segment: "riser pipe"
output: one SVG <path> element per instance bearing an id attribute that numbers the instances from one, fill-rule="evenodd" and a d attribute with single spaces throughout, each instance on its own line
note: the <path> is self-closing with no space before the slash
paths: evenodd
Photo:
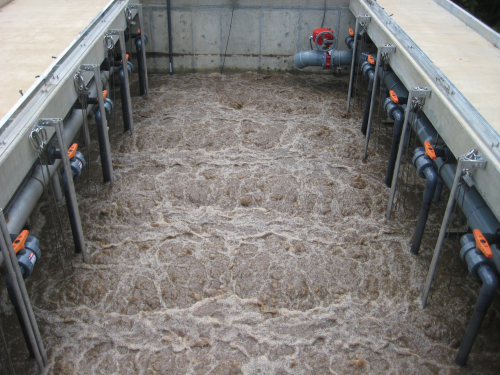
<path id="1" fill-rule="evenodd" d="M 34 208 L 42 195 L 45 187 L 48 183 L 47 169 L 50 176 L 54 175 L 61 165 L 61 160 L 56 160 L 53 165 L 45 166 L 39 165 L 33 173 L 10 206 L 6 215 L 8 228 L 10 233 L 20 233 Z M 64 138 L 66 141 L 66 149 L 72 144 L 72 140 L 75 138 L 83 123 L 83 119 L 82 110 L 73 110 L 70 116 L 64 125 Z M 94 81 L 88 86 L 91 98 L 97 95 L 95 82 Z M 103 85 L 107 82 L 109 75 L 106 71 L 101 74 L 101 81 Z M 2 254 L 0 254 L 0 267 L 4 260 Z M 93 105 L 89 104 L 88 110 L 92 110 Z M 39 182 L 44 181 L 44 186 Z"/>

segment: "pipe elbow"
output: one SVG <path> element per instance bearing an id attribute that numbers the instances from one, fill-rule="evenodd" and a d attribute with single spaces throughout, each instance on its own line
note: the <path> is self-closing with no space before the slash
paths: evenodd
<path id="1" fill-rule="evenodd" d="M 425 168 L 423 172 L 426 178 L 426 188 L 430 189 L 435 190 L 436 187 L 438 182 L 438 178 L 437 174 L 432 165 L 430 165 Z"/>
<path id="2" fill-rule="evenodd" d="M 294 59 L 295 64 L 299 70 L 309 66 L 319 66 L 326 67 L 326 60 L 327 56 L 326 52 L 322 52 L 317 50 L 311 50 L 307 51 L 302 51 L 295 54 Z"/>
<path id="3" fill-rule="evenodd" d="M 352 50 L 354 43 L 354 36 L 352 36 L 348 35 L 345 40 L 345 43 L 347 47 L 351 50 Z"/>
<path id="4" fill-rule="evenodd" d="M 484 264 L 479 267 L 477 272 L 483 284 L 481 291 L 481 293 L 491 298 L 495 296 L 498 286 L 498 280 L 494 272 L 489 265 Z"/>

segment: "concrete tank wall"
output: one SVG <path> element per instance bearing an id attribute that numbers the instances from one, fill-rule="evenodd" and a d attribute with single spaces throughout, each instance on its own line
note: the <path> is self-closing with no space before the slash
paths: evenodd
<path id="1" fill-rule="evenodd" d="M 309 38 L 313 29 L 321 26 L 325 4 L 325 0 L 235 0 L 233 20 L 224 67 L 225 72 L 257 71 L 262 73 L 273 72 L 297 71 L 294 64 L 293 57 L 296 52 L 309 49 Z M 198 72 L 206 73 L 220 71 L 229 34 L 233 0 L 172 0 L 171 4 L 172 10 L 172 28 L 174 63 L 174 73 Z M 148 70 L 153 73 L 165 73 L 169 71 L 167 12 L 166 0 L 142 0 L 144 12 L 145 31 L 150 39 L 147 46 L 148 60 Z M 348 7 L 350 0 L 327 0 L 324 27 L 331 27 L 339 38 L 338 46 L 342 49 L 346 49 L 344 41 L 349 29 L 354 23 L 354 18 Z M 318 68 L 307 68 L 303 70 L 318 72 Z"/>

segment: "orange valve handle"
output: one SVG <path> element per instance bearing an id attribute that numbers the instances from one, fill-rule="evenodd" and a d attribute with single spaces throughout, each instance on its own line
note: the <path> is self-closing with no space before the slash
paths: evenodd
<path id="1" fill-rule="evenodd" d="M 68 150 L 68 157 L 70 160 L 75 157 L 77 149 L 78 149 L 78 145 L 77 143 L 73 143 Z"/>
<path id="2" fill-rule="evenodd" d="M 103 99 L 104 101 L 107 97 L 108 91 L 107 90 L 103 90 Z"/>
<path id="3" fill-rule="evenodd" d="M 129 54 L 126 54 L 126 60 L 129 61 Z M 123 63 L 123 60 L 120 60 L 120 63 Z"/>
<path id="4" fill-rule="evenodd" d="M 424 143 L 425 153 L 430 159 L 435 160 L 437 157 L 434 149 L 430 142 L 426 141 Z"/>
<path id="5" fill-rule="evenodd" d="M 476 242 L 476 247 L 484 254 L 486 258 L 492 258 L 493 256 L 491 249 L 487 241 L 482 233 L 479 229 L 474 229 L 473 232 Z"/>
<path id="6" fill-rule="evenodd" d="M 350 37 L 354 36 L 354 32 L 352 28 L 349 28 L 349 36 L 352 36 Z"/>
<path id="7" fill-rule="evenodd" d="M 27 230 L 23 230 L 19 235 L 13 242 L 12 244 L 15 252 L 16 254 L 20 251 L 24 249 L 25 243 L 29 234 L 29 231 Z"/>
<path id="8" fill-rule="evenodd" d="M 371 65 L 375 65 L 375 63 L 376 65 L 375 60 L 371 54 L 369 54 L 367 58 L 367 60 Z"/>
<path id="9" fill-rule="evenodd" d="M 390 97 L 392 101 L 393 102 L 397 104 L 399 103 L 399 99 L 396 93 L 392 90 L 390 90 L 389 93 Z"/>

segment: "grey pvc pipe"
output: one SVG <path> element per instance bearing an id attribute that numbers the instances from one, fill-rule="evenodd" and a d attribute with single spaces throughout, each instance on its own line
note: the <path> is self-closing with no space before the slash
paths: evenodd
<path id="1" fill-rule="evenodd" d="M 367 153 L 370 137 L 371 128 L 373 113 L 375 105 L 376 93 L 378 81 L 378 73 L 374 77 L 372 93 L 370 104 L 369 116 L 367 125 L 366 136 L 365 146 L 363 156 L 363 160 L 366 160 L 367 156 Z M 379 70 L 381 58 L 381 49 L 379 48 L 377 52 L 377 55 L 375 67 L 375 72 L 378 72 Z"/>
<path id="2" fill-rule="evenodd" d="M 57 202 L 60 202 L 62 199 L 62 192 L 60 183 L 59 179 L 59 175 L 56 173 L 52 175 L 52 185 L 54 190 L 54 194 Z"/>
<path id="3" fill-rule="evenodd" d="M 432 202 L 436 204 L 440 202 L 441 195 L 444 184 L 444 182 L 442 178 L 438 177 L 438 181 L 434 197 L 433 198 Z"/>
<path id="4" fill-rule="evenodd" d="M 62 163 L 60 159 L 48 167 L 39 165 L 34 172 L 9 208 L 7 215 L 7 226 L 10 233 L 20 233 L 23 227 L 28 219 L 36 204 L 42 195 L 46 184 L 48 183 L 47 170 L 52 177 Z M 74 110 L 69 118 L 64 125 L 64 138 L 66 142 L 67 149 L 72 143 L 83 123 L 82 110 Z M 97 93 L 96 89 L 95 80 L 88 86 L 91 97 L 95 97 Z M 108 77 L 108 73 L 101 73 L 101 82 L 104 78 L 107 82 Z M 0 253 L 0 267 L 4 261 L 3 256 Z M 92 110 L 93 105 L 89 105 L 87 110 Z"/>
<path id="5" fill-rule="evenodd" d="M 365 107 L 361 128 L 361 134 L 366 135 L 367 126 L 368 122 L 370 106 L 373 88 L 373 86 L 374 78 L 375 74 L 373 69 L 369 69 L 365 74 L 369 80 L 368 85 L 366 99 L 365 103 Z"/>
<path id="6" fill-rule="evenodd" d="M 146 67 L 144 59 L 145 55 L 143 52 L 143 48 L 142 39 L 144 38 L 145 42 L 143 43 L 147 43 L 147 36 L 143 34 L 141 29 L 141 35 L 135 38 L 135 43 L 136 47 L 138 68 L 139 78 L 140 96 L 148 94 L 146 88 L 147 86 L 146 82 L 147 78 Z"/>
<path id="7" fill-rule="evenodd" d="M 425 151 L 422 147 L 415 150 L 415 165 L 420 174 L 426 178 L 426 185 L 422 205 L 410 250 L 412 254 L 417 255 L 419 250 L 429 212 L 430 211 L 431 203 L 434 197 L 438 181 L 438 176 L 434 169 L 432 161 L 425 155 Z"/>
<path id="8" fill-rule="evenodd" d="M 101 115 L 101 112 L 98 107 L 94 112 L 97 130 L 99 147 L 102 164 L 102 168 L 103 178 L 104 182 L 113 182 L 113 170 L 111 160 L 111 156 L 108 150 L 107 126 L 106 121 L 104 121 Z"/>
<path id="9" fill-rule="evenodd" d="M 352 92 L 354 73 L 355 61 L 357 49 L 357 45 L 359 29 L 359 24 L 357 16 L 356 18 L 356 22 L 354 34 L 353 46 L 349 47 L 348 39 L 346 37 L 346 43 L 350 49 L 354 51 L 354 54 L 352 55 L 351 66 L 349 82 L 348 94 L 347 103 L 347 107 L 346 112 L 349 113 L 351 97 L 352 97 Z"/>
<path id="10" fill-rule="evenodd" d="M 302 51 L 295 54 L 294 59 L 295 64 L 299 70 L 309 66 L 324 66 L 326 63 L 326 59 L 327 53 L 317 50 L 308 50 L 306 51 Z"/>
<path id="11" fill-rule="evenodd" d="M 167 0 L 167 20 L 168 26 L 167 24 L 168 29 L 169 49 L 169 67 L 170 75 L 173 75 L 173 49 L 172 32 L 171 11 L 171 1 Z"/>
<path id="12" fill-rule="evenodd" d="M 393 136 L 391 148 L 389 158 L 385 181 L 386 186 L 391 187 L 398 150 L 399 144 L 402 134 L 404 118 L 403 112 L 398 108 L 392 112 L 392 116 L 395 121 L 393 131 Z"/>
<path id="13" fill-rule="evenodd" d="M 436 244 L 431 263 L 424 287 L 423 295 L 421 301 L 421 307 L 425 308 L 432 283 L 435 273 L 438 261 L 446 233 L 447 226 L 454 206 L 456 193 L 462 173 L 461 174 L 462 166 L 462 161 L 459 161 L 458 167 L 454 177 L 452 186 L 445 213 Z"/>
<path id="14" fill-rule="evenodd" d="M 2 253 L 6 260 L 8 271 L 12 278 L 15 294 L 18 301 L 23 301 L 20 304 L 21 313 L 26 326 L 30 342 L 34 350 L 35 357 L 41 371 L 48 363 L 47 356 L 45 350 L 37 324 L 35 316 L 29 298 L 21 271 L 12 245 L 9 231 L 3 214 L 3 210 L 0 209 L 0 232 L 2 233 L 0 241 L 0 245 L 2 248 Z"/>
<path id="15" fill-rule="evenodd" d="M 331 52 L 330 50 L 331 58 L 331 67 L 342 65 L 350 65 L 352 59 L 353 51 L 349 50 L 350 51 L 340 50 L 332 50 Z M 359 60 L 357 63 L 359 64 Z"/>
<path id="16" fill-rule="evenodd" d="M 122 107 L 122 111 L 124 124 L 124 132 L 131 130 L 133 125 L 132 121 L 131 110 L 131 104 L 129 100 L 129 97 L 127 89 L 127 81 L 124 72 L 123 65 L 118 70 L 118 74 L 120 85 L 120 91 Z M 127 68 L 129 77 L 132 69 L 127 61 Z"/>
<path id="17" fill-rule="evenodd" d="M 461 366 L 465 365 L 486 314 L 494 299 L 498 286 L 498 280 L 494 272 L 488 264 L 482 264 L 478 266 L 476 273 L 482 281 L 482 287 L 476 305 L 475 309 L 459 348 L 455 363 Z M 475 242 L 474 236 L 471 233 L 462 237 L 461 242 L 463 246 L 468 242 Z M 476 252 L 477 248 L 470 251 Z"/>

